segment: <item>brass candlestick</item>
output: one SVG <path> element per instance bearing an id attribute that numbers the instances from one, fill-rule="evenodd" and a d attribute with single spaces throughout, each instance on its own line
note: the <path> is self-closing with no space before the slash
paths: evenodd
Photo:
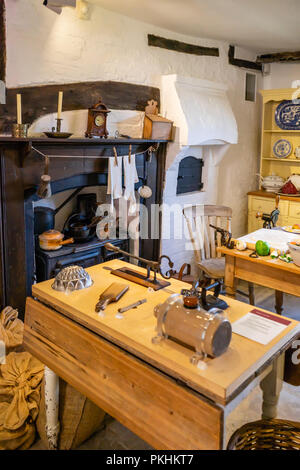
<path id="1" fill-rule="evenodd" d="M 57 124 L 56 123 L 56 128 L 54 127 L 52 127 L 52 132 L 43 132 L 45 133 L 47 137 L 54 138 L 69 138 L 72 134 L 73 133 L 61 132 L 61 130 L 62 118 L 56 118 Z"/>
<path id="2" fill-rule="evenodd" d="M 15 123 L 17 124 L 13 124 L 12 129 L 12 137 L 19 138 L 27 138 L 28 134 L 29 124 L 19 124 Z"/>
<path id="3" fill-rule="evenodd" d="M 61 128 L 62 120 L 64 119 L 60 118 L 56 118 L 57 123 L 56 127 L 56 131 L 54 126 L 52 129 L 53 134 L 54 132 L 59 134 L 60 132 L 61 134 Z"/>

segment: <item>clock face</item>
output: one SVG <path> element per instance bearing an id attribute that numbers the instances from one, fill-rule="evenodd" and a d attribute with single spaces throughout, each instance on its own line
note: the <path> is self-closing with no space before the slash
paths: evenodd
<path id="1" fill-rule="evenodd" d="M 94 121 L 96 126 L 99 127 L 103 125 L 104 123 L 104 119 L 103 115 L 100 114 L 96 116 Z"/>

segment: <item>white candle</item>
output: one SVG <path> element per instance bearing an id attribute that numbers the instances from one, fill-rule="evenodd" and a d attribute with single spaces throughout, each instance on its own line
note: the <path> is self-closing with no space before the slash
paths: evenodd
<path id="1" fill-rule="evenodd" d="M 22 113 L 21 98 L 21 94 L 17 94 L 17 124 L 22 124 Z"/>
<path id="2" fill-rule="evenodd" d="M 58 100 L 58 106 L 57 119 L 61 119 L 62 106 L 63 98 L 63 92 L 61 91 L 59 91 Z"/>

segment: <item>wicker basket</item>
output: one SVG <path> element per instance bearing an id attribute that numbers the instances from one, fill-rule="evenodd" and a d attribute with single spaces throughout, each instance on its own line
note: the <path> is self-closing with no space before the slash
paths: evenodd
<path id="1" fill-rule="evenodd" d="M 300 423 L 291 421 L 275 419 L 265 419 L 246 424 L 237 430 L 231 437 L 227 447 L 228 450 L 300 450 Z"/>

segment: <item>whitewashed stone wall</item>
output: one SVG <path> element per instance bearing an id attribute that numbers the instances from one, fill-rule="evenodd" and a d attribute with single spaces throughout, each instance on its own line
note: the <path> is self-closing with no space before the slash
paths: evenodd
<path id="1" fill-rule="evenodd" d="M 289 88 L 292 86 L 292 82 L 300 80 L 300 64 L 297 62 L 293 63 L 274 63 L 270 64 L 270 73 L 264 77 L 263 84 L 263 88 L 266 89 Z"/>
<path id="2" fill-rule="evenodd" d="M 247 191 L 257 188 L 257 178 L 259 147 L 260 102 L 252 103 L 244 100 L 246 71 L 228 64 L 228 43 L 204 39 L 198 39 L 167 31 L 108 11 L 93 5 L 90 22 L 76 18 L 74 9 L 65 8 L 60 16 L 42 6 L 42 0 L 8 0 L 7 5 L 7 39 L 8 47 L 7 70 L 7 86 L 12 86 L 100 80 L 114 80 L 156 86 L 160 86 L 161 75 L 173 73 L 225 83 L 228 87 L 228 96 L 238 124 L 239 143 L 231 146 L 221 164 L 218 190 L 219 198 L 218 202 L 232 207 L 234 212 L 233 228 L 235 237 L 246 231 L 247 209 Z M 149 33 L 205 46 L 220 47 L 220 57 L 199 57 L 147 46 L 147 33 Z M 237 49 L 237 55 L 253 60 L 257 54 Z M 261 86 L 261 77 L 258 73 L 258 90 Z M 41 129 L 41 123 L 36 123 L 36 129 Z"/>

